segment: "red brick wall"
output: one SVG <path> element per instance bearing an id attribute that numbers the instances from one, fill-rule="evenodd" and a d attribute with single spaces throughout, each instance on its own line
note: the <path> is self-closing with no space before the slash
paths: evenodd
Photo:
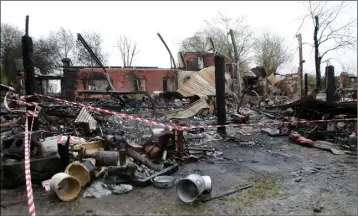
<path id="1" fill-rule="evenodd" d="M 174 90 L 169 86 L 174 86 L 175 75 L 173 71 L 169 69 L 153 68 L 141 68 L 137 69 L 133 68 L 110 68 L 106 69 L 110 76 L 113 82 L 114 88 L 119 91 L 135 91 L 135 88 L 127 78 L 129 74 L 135 74 L 138 78 L 142 78 L 146 80 L 146 91 L 150 94 L 156 91 L 163 91 L 163 78 L 167 77 L 171 77 L 170 82 L 168 79 L 168 90 Z M 90 75 L 92 71 L 98 73 L 103 73 L 103 70 L 99 68 L 86 68 L 78 70 L 77 81 L 77 90 L 88 90 L 88 84 L 83 86 L 83 81 L 80 79 L 90 80 L 91 76 Z"/>
<path id="2" fill-rule="evenodd" d="M 213 53 L 202 53 L 204 54 L 198 53 L 184 53 L 183 55 L 187 68 L 185 69 L 194 71 L 198 70 L 198 66 L 197 61 L 198 63 L 198 57 L 200 56 L 203 58 L 204 68 L 212 66 L 214 66 L 214 58 L 215 54 Z M 227 58 L 226 59 L 226 64 L 231 64 L 232 62 L 232 60 Z M 229 66 L 227 66 L 227 71 L 230 71 L 231 73 L 231 67 Z"/>

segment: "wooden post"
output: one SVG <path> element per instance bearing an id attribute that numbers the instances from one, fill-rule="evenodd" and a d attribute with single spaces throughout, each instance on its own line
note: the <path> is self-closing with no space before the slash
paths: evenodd
<path id="1" fill-rule="evenodd" d="M 226 124 L 226 118 L 225 97 L 225 59 L 224 57 L 220 55 L 216 55 L 214 60 L 215 62 L 215 78 L 216 94 L 217 114 L 217 124 Z M 224 127 L 220 127 L 218 128 L 217 129 L 218 133 L 225 134 L 226 134 L 226 128 Z"/>
<path id="2" fill-rule="evenodd" d="M 333 103 L 335 99 L 335 80 L 334 71 L 334 67 L 330 65 L 326 67 L 326 101 L 329 103 Z"/>
<path id="3" fill-rule="evenodd" d="M 28 36 L 29 32 L 29 17 L 27 14 L 26 18 L 25 29 L 25 34 L 22 38 L 22 43 L 23 61 L 23 65 L 25 77 L 25 86 L 26 94 L 29 95 L 36 93 L 35 73 L 34 69 L 33 60 L 33 45 L 32 38 Z M 33 130 L 37 130 L 39 129 L 38 120 L 39 119 L 35 118 L 33 128 Z M 25 100 L 28 102 L 33 102 L 37 100 L 34 98 L 29 98 Z M 35 107 L 27 107 L 28 110 L 32 110 L 33 111 Z M 29 127 L 30 129 L 30 125 L 29 123 Z"/>
<path id="4" fill-rule="evenodd" d="M 304 96 L 307 97 L 308 95 L 308 74 L 306 73 L 304 77 Z"/>
<path id="5" fill-rule="evenodd" d="M 183 131 L 178 130 L 176 129 L 172 129 L 173 137 L 173 141 L 177 148 L 177 152 L 178 156 L 181 156 L 183 154 L 184 150 L 184 142 Z"/>
<path id="6" fill-rule="evenodd" d="M 300 89 L 301 99 L 305 94 L 303 90 L 303 64 L 304 62 L 303 57 L 302 40 L 302 35 L 300 34 L 299 33 L 296 37 L 298 38 L 299 48 L 299 73 L 300 85 Z"/>
<path id="7" fill-rule="evenodd" d="M 183 130 L 177 130 L 177 137 L 178 135 L 177 144 L 178 154 L 181 155 L 183 154 L 184 150 L 184 143 Z"/>

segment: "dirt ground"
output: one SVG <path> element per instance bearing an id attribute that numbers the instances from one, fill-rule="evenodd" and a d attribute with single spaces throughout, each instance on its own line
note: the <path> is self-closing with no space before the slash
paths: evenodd
<path id="1" fill-rule="evenodd" d="M 188 164 L 180 167 L 180 170 L 174 175 L 181 177 L 191 173 L 197 173 L 211 176 L 213 183 L 212 196 L 234 188 L 254 183 L 253 188 L 222 198 L 204 203 L 186 204 L 181 203 L 176 194 L 175 187 L 168 189 L 158 189 L 151 186 L 143 188 L 135 188 L 130 193 L 122 195 L 111 195 L 97 199 L 92 199 L 80 197 L 74 201 L 67 203 L 61 202 L 50 192 L 46 192 L 38 186 L 34 186 L 35 205 L 37 215 L 189 215 L 324 215 L 357 215 L 357 157 L 350 155 L 337 155 L 324 151 L 300 146 L 292 143 L 286 138 L 271 138 L 265 135 L 260 135 L 262 140 L 253 146 L 242 145 L 220 141 L 213 144 L 223 152 L 224 160 L 216 160 L 212 163 L 202 162 Z M 19 188 L 15 190 L 1 190 L 1 205 L 14 204 L 1 209 L 1 215 L 27 215 L 25 188 Z"/>

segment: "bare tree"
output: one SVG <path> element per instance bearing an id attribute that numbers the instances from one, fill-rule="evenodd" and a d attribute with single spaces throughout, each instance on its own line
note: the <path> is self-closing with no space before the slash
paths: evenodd
<path id="1" fill-rule="evenodd" d="M 283 37 L 272 33 L 266 30 L 262 35 L 262 36 L 256 39 L 254 47 L 255 57 L 256 63 L 261 66 L 265 69 L 267 75 L 274 73 L 281 65 L 291 60 L 292 55 L 288 47 L 284 45 L 285 41 Z"/>
<path id="2" fill-rule="evenodd" d="M 18 27 L 10 25 L 5 23 L 1 23 L 1 77 L 6 77 L 8 81 L 14 81 L 16 77 L 17 70 L 15 64 L 15 59 L 22 59 L 22 44 L 21 39 L 24 34 Z M 57 63 L 57 48 L 54 43 L 51 37 L 45 37 L 38 39 L 33 39 L 33 56 L 34 66 L 38 68 L 42 74 L 47 74 L 52 72 L 59 66 Z"/>
<path id="3" fill-rule="evenodd" d="M 187 38 L 181 42 L 180 46 L 180 50 L 184 52 L 205 52 L 207 51 L 208 43 L 209 42 L 206 34 L 202 31 L 197 31 L 199 32 L 195 32 L 193 36 Z"/>
<path id="4" fill-rule="evenodd" d="M 60 67 L 60 59 L 58 55 L 59 51 L 55 41 L 51 37 L 47 37 L 45 38 L 41 38 L 33 41 L 33 56 L 34 66 L 38 68 L 42 74 L 48 74 L 52 73 L 57 69 Z"/>
<path id="5" fill-rule="evenodd" d="M 357 74 L 357 62 L 350 61 L 350 62 L 341 63 L 341 70 L 342 72 L 346 72 L 352 74 Z"/>
<path id="6" fill-rule="evenodd" d="M 99 32 L 83 32 L 81 34 L 95 54 L 102 63 L 103 65 L 107 64 L 108 53 L 103 52 L 102 46 L 103 44 L 103 40 Z M 85 66 L 92 66 L 96 64 L 94 60 L 93 60 L 91 56 L 82 44 L 78 41 L 76 43 L 76 62 Z"/>
<path id="7" fill-rule="evenodd" d="M 248 25 L 245 24 L 246 19 L 242 15 L 241 17 L 231 18 L 227 17 L 221 13 L 220 13 L 210 21 L 205 21 L 207 26 L 205 31 L 208 36 L 213 39 L 215 45 L 215 49 L 226 54 L 233 59 L 234 57 L 233 53 L 233 48 L 229 33 L 232 28 L 236 42 L 238 56 L 238 60 L 239 66 L 243 63 L 251 60 L 250 52 L 253 45 L 253 38 L 254 34 Z"/>
<path id="8" fill-rule="evenodd" d="M 339 22 L 341 16 L 346 15 L 347 10 L 350 8 L 357 8 L 356 2 L 345 1 L 335 2 L 321 1 L 313 2 L 309 1 L 306 6 L 308 14 L 302 18 L 302 23 L 299 29 L 301 28 L 307 18 L 311 19 L 314 29 L 313 33 L 314 43 L 315 62 L 316 76 L 316 86 L 317 90 L 321 90 L 321 63 L 328 61 L 330 59 L 325 58 L 328 53 L 332 51 L 350 47 L 356 49 L 357 38 L 356 33 L 357 21 L 356 17 L 350 19 L 344 18 L 347 21 Z"/>
<path id="9" fill-rule="evenodd" d="M 233 59 L 233 48 L 229 33 L 229 30 L 232 29 L 235 37 L 237 48 L 239 60 L 239 69 L 241 64 L 250 62 L 251 58 L 250 54 L 253 44 L 253 32 L 248 25 L 245 24 L 245 17 L 229 18 L 225 16 L 221 13 L 220 13 L 210 21 L 206 20 L 206 27 L 202 30 L 195 33 L 194 36 L 188 38 L 182 41 L 181 46 L 181 51 L 185 51 L 200 52 L 207 51 L 206 48 L 208 44 L 208 38 L 211 38 L 215 46 L 215 50 L 220 52 L 228 56 Z"/>
<path id="10" fill-rule="evenodd" d="M 1 63 L 1 78 L 5 78 L 9 81 L 11 81 L 15 79 L 16 75 L 16 71 L 15 64 L 14 60 L 17 58 L 21 58 L 22 57 L 22 53 L 21 40 L 23 34 L 20 30 L 20 29 L 15 26 L 10 25 L 5 23 L 1 23 L 1 57 L 0 61 Z"/>
<path id="11" fill-rule="evenodd" d="M 125 67 L 132 66 L 132 65 L 134 62 L 134 58 L 139 52 L 137 49 L 137 43 L 133 42 L 124 35 L 121 35 L 119 39 L 117 41 L 117 45 L 121 54 L 121 58 L 123 66 Z"/>
<path id="12" fill-rule="evenodd" d="M 75 42 L 74 37 L 72 33 L 69 29 L 66 29 L 62 27 L 56 32 L 51 32 L 51 33 L 50 37 L 53 39 L 58 51 L 58 55 L 60 59 L 60 60 L 64 58 L 71 58 L 73 54 L 75 47 Z"/>

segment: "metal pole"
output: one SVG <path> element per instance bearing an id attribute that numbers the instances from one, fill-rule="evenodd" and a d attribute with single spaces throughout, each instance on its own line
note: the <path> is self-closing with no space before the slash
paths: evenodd
<path id="1" fill-rule="evenodd" d="M 217 115 L 217 124 L 226 124 L 226 120 L 225 99 L 225 60 L 224 56 L 216 55 L 214 59 L 215 63 L 215 77 L 216 95 Z M 220 127 L 218 128 L 217 129 L 218 133 L 225 134 L 226 134 L 226 128 L 224 127 Z"/>

